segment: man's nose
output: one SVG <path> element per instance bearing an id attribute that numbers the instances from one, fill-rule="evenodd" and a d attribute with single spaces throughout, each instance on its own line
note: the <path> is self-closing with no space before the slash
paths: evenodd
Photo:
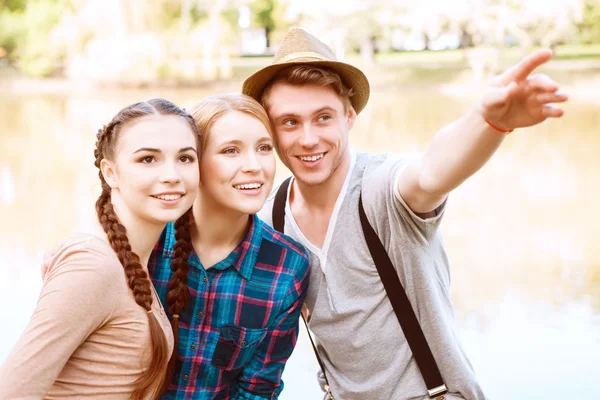
<path id="1" fill-rule="evenodd" d="M 318 137 L 314 132 L 311 125 L 309 124 L 305 124 L 303 129 L 301 139 L 300 137 L 299 143 L 303 146 L 308 147 L 312 147 L 317 145 L 319 141 Z"/>

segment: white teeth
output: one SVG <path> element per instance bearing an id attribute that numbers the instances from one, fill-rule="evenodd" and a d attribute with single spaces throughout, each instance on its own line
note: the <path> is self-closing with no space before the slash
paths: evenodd
<path id="1" fill-rule="evenodd" d="M 324 154 L 325 153 L 322 153 L 318 155 L 308 156 L 299 156 L 299 158 L 303 161 L 313 161 L 313 162 L 322 158 L 323 158 Z"/>
<path id="2" fill-rule="evenodd" d="M 181 198 L 181 194 L 170 194 L 166 195 L 159 195 L 153 196 L 159 199 L 170 201 L 177 200 L 180 198 Z"/>
<path id="3" fill-rule="evenodd" d="M 239 190 L 240 189 L 256 189 L 261 187 L 263 185 L 260 183 L 248 183 L 250 184 L 235 185 L 234 188 Z"/>

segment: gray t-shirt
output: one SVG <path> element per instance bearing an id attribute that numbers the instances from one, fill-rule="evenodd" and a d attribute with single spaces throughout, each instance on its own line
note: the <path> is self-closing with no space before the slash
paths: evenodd
<path id="1" fill-rule="evenodd" d="M 439 229 L 443 209 L 433 218 L 423 219 L 414 214 L 400 197 L 396 183 L 397 175 L 410 159 L 408 155 L 353 153 L 350 170 L 333 211 L 323 247 L 319 249 L 306 239 L 293 217 L 287 201 L 286 206 L 285 233 L 302 243 L 309 250 L 312 269 L 310 284 L 306 302 L 310 315 L 309 327 L 317 341 L 334 397 L 338 400 L 428 399 L 427 389 L 388 299 L 363 235 L 358 212 L 358 199 L 362 187 L 363 202 L 367 218 L 384 245 L 396 269 L 427 339 L 449 392 L 445 399 L 485 399 L 468 360 L 456 337 L 454 314 L 450 298 L 450 279 L 449 266 Z M 259 214 L 261 219 L 272 225 L 272 209 L 276 188 Z"/>

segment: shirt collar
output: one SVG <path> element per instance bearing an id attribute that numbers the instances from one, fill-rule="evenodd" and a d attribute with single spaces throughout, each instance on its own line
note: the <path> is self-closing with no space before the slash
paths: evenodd
<path id="1" fill-rule="evenodd" d="M 246 280 L 250 280 L 252 275 L 253 269 L 257 259 L 262 241 L 264 227 L 262 222 L 256 215 L 252 215 L 249 230 L 244 238 L 228 256 L 213 267 L 218 270 L 224 270 L 230 267 L 235 268 Z M 155 251 L 159 251 L 163 249 L 163 257 L 172 259 L 175 242 L 175 229 L 173 223 L 169 223 L 163 232 L 159 241 L 155 246 Z M 193 251 L 189 262 L 197 268 L 202 268 L 197 255 Z"/>
<path id="2" fill-rule="evenodd" d="M 246 280 L 250 280 L 252 275 L 253 269 L 259 253 L 262 241 L 263 224 L 257 216 L 253 215 L 251 218 L 251 223 L 248 231 L 245 237 L 231 253 L 227 258 L 214 265 L 213 267 L 218 270 L 224 270 L 230 267 L 232 267 L 237 270 L 239 274 L 243 276 Z"/>

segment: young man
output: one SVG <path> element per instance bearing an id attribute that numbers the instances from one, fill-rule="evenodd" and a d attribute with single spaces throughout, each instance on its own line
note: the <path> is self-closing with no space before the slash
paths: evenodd
<path id="1" fill-rule="evenodd" d="M 308 33 L 295 28 L 285 36 L 272 64 L 255 73 L 244 82 L 243 92 L 261 101 L 268 113 L 275 130 L 275 145 L 279 156 L 294 175 L 285 198 L 284 232 L 304 244 L 310 252 L 312 271 L 306 303 L 310 328 L 315 337 L 331 391 L 336 399 L 385 400 L 437 398 L 442 399 L 485 399 L 465 354 L 456 338 L 450 295 L 449 267 L 439 229 L 447 194 L 481 168 L 501 144 L 506 134 L 514 129 L 533 125 L 550 118 L 561 117 L 564 111 L 550 104 L 566 101 L 567 96 L 559 91 L 557 84 L 543 76 L 529 76 L 534 69 L 551 58 L 551 52 L 539 51 L 496 78 L 472 111 L 438 133 L 425 153 L 416 157 L 391 154 L 354 153 L 348 146 L 349 131 L 369 98 L 369 84 L 363 73 L 351 65 L 338 62 L 330 49 Z M 366 217 L 381 241 L 403 286 L 445 385 L 430 391 L 392 307 L 370 253 L 360 221 L 358 207 L 361 194 Z M 276 189 L 258 215 L 271 224 Z"/>

